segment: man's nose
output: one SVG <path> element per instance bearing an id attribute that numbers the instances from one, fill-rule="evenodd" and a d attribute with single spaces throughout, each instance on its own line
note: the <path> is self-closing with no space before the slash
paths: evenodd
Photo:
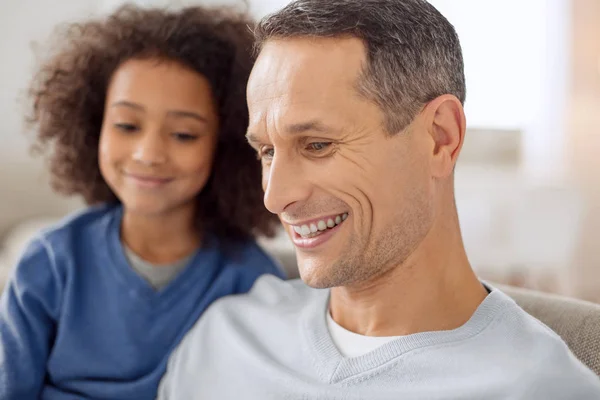
<path id="1" fill-rule="evenodd" d="M 264 200 L 265 207 L 271 212 L 275 214 L 280 214 L 289 206 L 295 203 L 304 201 L 309 198 L 311 191 L 311 187 L 310 182 L 303 169 L 301 163 L 284 154 L 276 154 L 270 166 L 266 167 L 263 171 L 263 184 L 265 189 Z"/>

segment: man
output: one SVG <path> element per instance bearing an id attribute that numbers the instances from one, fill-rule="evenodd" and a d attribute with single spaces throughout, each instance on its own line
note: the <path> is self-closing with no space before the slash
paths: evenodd
<path id="1" fill-rule="evenodd" d="M 554 332 L 527 314 L 503 293 L 480 282 L 471 268 L 462 243 L 454 196 L 453 171 L 465 136 L 465 85 L 461 48 L 453 27 L 436 9 L 423 0 L 298 0 L 262 21 L 256 32 L 259 55 L 247 88 L 250 118 L 247 137 L 262 159 L 266 208 L 278 215 L 294 243 L 302 281 L 286 282 L 269 276 L 258 281 L 250 294 L 223 300 L 205 314 L 172 357 L 158 396 L 174 399 L 600 399 L 600 380 L 578 361 Z"/>

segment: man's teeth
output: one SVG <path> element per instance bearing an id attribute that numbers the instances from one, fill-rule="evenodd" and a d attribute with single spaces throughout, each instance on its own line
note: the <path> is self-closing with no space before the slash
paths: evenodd
<path id="1" fill-rule="evenodd" d="M 318 235 L 321 232 L 334 227 L 347 219 L 349 213 L 344 213 L 334 217 L 318 221 L 309 224 L 305 224 L 300 226 L 293 226 L 294 231 L 298 234 L 304 237 L 310 237 Z"/>

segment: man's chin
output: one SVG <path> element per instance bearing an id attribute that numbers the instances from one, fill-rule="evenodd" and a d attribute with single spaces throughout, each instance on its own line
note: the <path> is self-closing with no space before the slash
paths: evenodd
<path id="1" fill-rule="evenodd" d="M 300 275 L 301 278 L 306 285 L 311 287 L 315 289 L 326 289 L 331 288 L 331 287 L 327 281 L 313 275 L 306 276 L 306 275 L 301 272 Z"/>
<path id="2" fill-rule="evenodd" d="M 330 269 L 330 264 L 317 261 L 313 259 L 304 259 L 298 258 L 299 275 L 306 285 L 316 289 L 325 289 L 337 286 L 333 279 Z"/>

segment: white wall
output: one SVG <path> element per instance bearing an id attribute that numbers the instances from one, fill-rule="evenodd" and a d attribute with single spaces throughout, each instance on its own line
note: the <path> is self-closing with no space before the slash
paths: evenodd
<path id="1" fill-rule="evenodd" d="M 527 178 L 539 182 L 561 182 L 567 173 L 566 157 L 564 152 L 566 131 L 565 121 L 569 55 L 570 9 L 568 0 L 504 0 L 500 1 L 462 0 L 429 0 L 455 25 L 463 47 L 468 91 L 466 108 L 467 118 L 471 126 L 518 129 L 524 132 L 522 144 L 524 171 Z"/>
<path id="2" fill-rule="evenodd" d="M 91 14 L 95 8 L 93 0 L 62 0 L 54 2 L 43 0 L 0 0 L 0 53 L 2 57 L 0 64 L 0 236 L 9 226 L 25 217 L 44 212 L 59 214 L 72 207 L 73 203 L 64 201 L 49 190 L 44 174 L 41 160 L 32 160 L 29 154 L 29 138 L 23 133 L 23 98 L 35 64 L 34 42 L 43 43 L 56 24 Z"/>
<path id="3" fill-rule="evenodd" d="M 94 9 L 94 0 L 62 0 L 55 2 L 51 2 L 44 0 L 6 0 L 0 2 L 0 52 L 2 59 L 0 66 L 0 135 L 3 143 L 20 141 L 19 130 L 22 118 L 22 113 L 19 107 L 19 99 L 30 78 L 34 62 L 33 43 L 44 40 L 57 23 L 74 19 L 91 13 Z"/>
<path id="4" fill-rule="evenodd" d="M 151 7 L 162 7 L 169 6 L 176 7 L 196 5 L 222 5 L 224 4 L 239 5 L 244 3 L 239 0 L 96 0 L 99 4 L 99 10 L 102 12 L 110 11 L 126 2 Z M 259 4 L 262 0 L 258 0 Z M 270 0 L 266 0 L 267 4 Z"/>

